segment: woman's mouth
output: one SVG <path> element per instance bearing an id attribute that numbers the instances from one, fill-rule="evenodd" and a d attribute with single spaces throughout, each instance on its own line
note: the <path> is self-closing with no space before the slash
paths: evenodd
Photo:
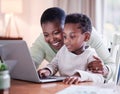
<path id="1" fill-rule="evenodd" d="M 58 46 L 60 42 L 55 42 L 57 43 L 52 43 L 53 46 Z"/>
<path id="2" fill-rule="evenodd" d="M 59 41 L 57 42 L 51 43 L 51 45 L 54 49 L 58 50 L 63 46 L 63 42 Z"/>

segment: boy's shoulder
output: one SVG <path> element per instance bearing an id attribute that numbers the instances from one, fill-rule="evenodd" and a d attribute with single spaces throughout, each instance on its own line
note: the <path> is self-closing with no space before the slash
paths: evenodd
<path id="1" fill-rule="evenodd" d="M 58 52 L 64 51 L 68 50 L 67 49 L 65 45 L 63 45 Z"/>
<path id="2" fill-rule="evenodd" d="M 89 53 L 93 52 L 96 53 L 95 49 L 89 46 L 87 46 L 85 50 L 85 52 L 89 52 Z"/>
<path id="3" fill-rule="evenodd" d="M 63 45 L 57 53 L 58 54 L 65 54 L 67 51 L 68 53 L 68 51 L 65 45 Z"/>

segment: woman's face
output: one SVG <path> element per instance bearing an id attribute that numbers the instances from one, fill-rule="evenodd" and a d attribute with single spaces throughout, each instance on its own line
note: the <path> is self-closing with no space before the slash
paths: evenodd
<path id="1" fill-rule="evenodd" d="M 44 37 L 46 41 L 53 49 L 58 50 L 62 47 L 64 43 L 63 40 L 63 28 L 61 24 L 59 22 L 55 21 L 56 22 L 47 22 L 42 24 L 42 28 L 44 36 Z"/>

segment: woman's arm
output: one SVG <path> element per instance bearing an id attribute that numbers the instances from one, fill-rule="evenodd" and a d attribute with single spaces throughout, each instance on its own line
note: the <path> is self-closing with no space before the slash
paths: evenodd
<path id="1" fill-rule="evenodd" d="M 113 71 L 115 70 L 110 66 L 114 66 L 114 62 L 113 59 L 112 59 L 107 47 L 105 45 L 102 39 L 102 38 L 97 31 L 96 32 L 94 28 L 93 28 L 90 39 L 87 44 L 91 46 L 93 48 L 94 48 L 100 58 L 101 58 L 105 65 L 105 68 L 104 66 L 102 67 L 104 68 L 99 67 L 99 63 L 98 61 L 98 66 L 96 63 L 96 67 L 97 69 L 98 67 L 100 68 L 98 69 L 103 69 L 101 71 L 105 72 L 106 71 L 110 72 L 108 74 L 108 76 L 106 73 L 107 78 L 110 79 Z M 95 66 L 92 66 L 91 64 L 91 68 L 94 68 Z"/>
<path id="2" fill-rule="evenodd" d="M 44 46 L 44 42 L 45 42 L 42 35 L 41 33 L 40 35 L 35 41 L 30 48 L 30 52 L 33 62 L 35 62 L 36 68 L 40 67 L 39 66 L 45 58 L 45 54 L 44 49 L 47 49 L 46 47 L 44 48 L 45 44 Z"/>

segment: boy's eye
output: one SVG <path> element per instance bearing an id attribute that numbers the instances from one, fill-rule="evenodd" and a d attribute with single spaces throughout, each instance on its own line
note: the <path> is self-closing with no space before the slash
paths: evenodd
<path id="1" fill-rule="evenodd" d="M 70 35 L 70 38 L 73 38 L 71 39 L 75 38 L 75 35 Z"/>
<path id="2" fill-rule="evenodd" d="M 66 37 L 67 36 L 63 35 L 63 38 L 66 39 Z"/>

